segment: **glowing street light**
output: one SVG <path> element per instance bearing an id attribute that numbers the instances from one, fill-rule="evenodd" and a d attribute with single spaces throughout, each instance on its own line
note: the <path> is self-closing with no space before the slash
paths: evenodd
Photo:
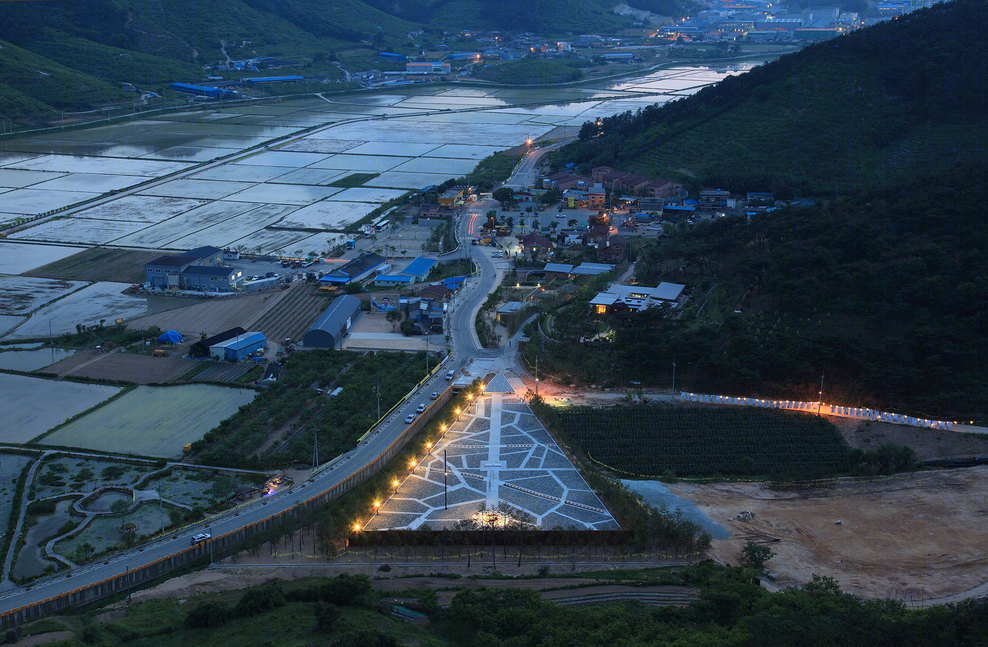
<path id="1" fill-rule="evenodd" d="M 359 532 L 361 529 L 361 527 L 359 523 L 355 523 L 353 527 L 353 528 L 355 532 Z"/>

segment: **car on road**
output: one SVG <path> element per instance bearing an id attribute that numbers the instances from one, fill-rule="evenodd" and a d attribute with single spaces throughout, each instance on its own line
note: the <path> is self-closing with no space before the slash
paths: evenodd
<path id="1" fill-rule="evenodd" d="M 416 414 L 420 414 L 424 412 L 426 407 L 425 404 L 419 404 L 416 409 Z"/>
<path id="2" fill-rule="evenodd" d="M 434 400 L 438 399 L 439 395 L 439 393 L 437 392 L 432 392 L 430 395 L 430 399 L 433 400 Z"/>
<path id="3" fill-rule="evenodd" d="M 445 377 L 446 381 L 452 381 L 455 375 L 455 371 L 451 370 L 450 370 L 446 373 Z"/>
<path id="4" fill-rule="evenodd" d="M 405 424 L 411 424 L 416 419 L 416 415 L 414 414 L 408 414 L 405 419 Z"/>
<path id="5" fill-rule="evenodd" d="M 210 533 L 197 533 L 192 536 L 191 541 L 191 545 L 195 545 L 208 540 L 212 538 Z"/>

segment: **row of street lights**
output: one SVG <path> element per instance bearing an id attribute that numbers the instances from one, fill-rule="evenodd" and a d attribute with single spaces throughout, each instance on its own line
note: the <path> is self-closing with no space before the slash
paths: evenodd
<path id="1" fill-rule="evenodd" d="M 443 453 L 444 469 L 444 508 L 448 508 L 446 497 L 447 490 L 446 475 L 448 472 L 448 468 L 445 449 Z M 373 513 L 372 517 L 379 513 L 384 502 L 379 499 L 375 499 L 373 503 Z M 412 457 L 409 461 L 409 474 L 411 474 L 417 466 L 419 461 Z M 391 483 L 393 489 L 392 496 L 396 494 L 399 488 L 400 483 L 398 478 L 394 478 Z M 445 437 L 448 425 L 444 423 L 440 425 L 441 435 L 441 439 Z M 431 457 L 433 442 L 427 440 L 426 445 L 427 452 Z M 354 532 L 359 532 L 363 526 L 357 521 L 353 526 Z M 462 410 L 458 406 L 454 411 L 455 414 L 453 422 L 457 420 Z M 472 402 L 474 394 L 467 392 L 468 403 Z"/>

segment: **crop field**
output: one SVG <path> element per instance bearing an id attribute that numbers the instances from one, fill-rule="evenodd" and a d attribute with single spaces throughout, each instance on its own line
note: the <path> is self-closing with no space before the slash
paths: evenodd
<path id="1" fill-rule="evenodd" d="M 253 321 L 264 314 L 269 308 L 276 304 L 284 297 L 285 291 L 279 290 L 271 290 L 263 292 L 219 299 L 214 299 L 144 316 L 129 323 L 131 329 L 146 329 L 154 325 L 163 330 L 175 330 L 181 333 L 188 339 L 198 339 L 201 332 L 213 335 L 237 326 L 253 329 Z"/>
<path id="2" fill-rule="evenodd" d="M 673 406 L 648 405 L 604 409 L 583 407 L 558 410 L 564 431 L 593 459 L 623 473 L 635 476 L 789 475 L 801 478 L 843 473 L 848 470 L 850 449 L 837 429 L 824 418 L 791 412 L 745 408 L 700 408 Z"/>
<path id="3" fill-rule="evenodd" d="M 77 352 L 74 350 L 55 348 L 43 348 L 45 349 L 4 351 L 0 353 L 0 369 L 30 372 L 40 369 L 72 356 Z"/>
<path id="4" fill-rule="evenodd" d="M 72 281 L 37 278 L 11 277 L 0 276 L 0 314 L 11 315 L 25 315 L 54 300 L 67 295 L 83 287 L 85 283 Z"/>
<path id="5" fill-rule="evenodd" d="M 167 247 L 179 249 L 189 249 L 205 245 L 224 247 L 278 221 L 284 216 L 298 208 L 294 205 L 239 203 L 247 208 L 239 214 L 190 234 L 182 235 L 189 230 L 184 226 L 184 216 L 158 225 L 158 227 L 168 227 L 178 238 L 171 241 Z"/>
<path id="6" fill-rule="evenodd" d="M 180 377 L 196 365 L 197 361 L 178 357 L 156 357 L 149 355 L 119 352 L 99 353 L 93 350 L 86 350 L 49 368 L 47 372 L 55 373 L 61 376 L 70 375 L 77 377 L 83 377 L 131 382 L 139 384 L 155 384 L 167 382 Z M 42 360 L 47 350 L 33 351 L 39 353 Z"/>
<path id="7" fill-rule="evenodd" d="M 160 255 L 158 252 L 147 252 L 100 248 L 92 248 L 55 261 L 34 269 L 28 275 L 56 279 L 90 281 L 121 281 L 136 283 L 144 281 L 144 264 Z"/>
<path id="8" fill-rule="evenodd" d="M 147 298 L 130 296 L 121 292 L 130 285 L 122 283 L 100 282 L 88 286 L 35 311 L 27 321 L 10 334 L 9 338 L 30 338 L 47 337 L 50 329 L 55 335 L 66 333 L 75 333 L 75 324 L 95 325 L 101 320 L 111 323 L 118 318 L 127 319 L 144 314 L 148 310 Z"/>
<path id="9" fill-rule="evenodd" d="M 9 242 L 5 241 L 0 244 L 0 274 L 14 275 L 23 273 L 82 251 L 82 248 Z"/>
<path id="10" fill-rule="evenodd" d="M 170 458 L 181 456 L 184 445 L 199 439 L 218 421 L 228 418 L 258 394 L 253 390 L 227 388 L 209 385 L 181 385 L 166 387 L 139 387 L 103 407 L 65 426 L 43 439 L 43 444 L 65 446 Z"/>
<path id="11" fill-rule="evenodd" d="M 233 467 L 284 466 L 296 460 L 311 460 L 314 430 L 318 434 L 320 456 L 334 456 L 352 448 L 358 439 L 376 421 L 376 408 L 370 404 L 374 399 L 373 391 L 379 382 L 381 411 L 386 412 L 425 375 L 423 355 L 380 352 L 373 356 L 344 351 L 315 350 L 295 353 L 287 360 L 277 383 L 261 392 L 250 404 L 222 422 L 193 445 L 193 458 L 200 463 Z M 313 384 L 328 390 L 342 385 L 344 391 L 331 399 L 315 390 Z"/>
<path id="12" fill-rule="evenodd" d="M 0 411 L 4 412 L 0 420 L 0 438 L 9 443 L 25 443 L 66 420 L 108 399 L 120 391 L 119 387 L 47 380 L 39 378 L 0 373 Z"/>
<path id="13" fill-rule="evenodd" d="M 148 226 L 146 223 L 130 221 L 115 221 L 83 218 L 79 217 L 56 217 L 10 235 L 10 239 L 45 241 L 86 245 L 98 245 L 110 242 L 133 233 Z"/>
<path id="14" fill-rule="evenodd" d="M 279 341 L 287 337 L 299 339 L 309 327 L 328 305 L 331 299 L 325 295 L 319 294 L 314 286 L 297 282 L 290 287 L 276 308 L 270 308 L 252 324 L 251 329 L 263 332 L 268 339 Z"/>
<path id="15" fill-rule="evenodd" d="M 16 482 L 24 468 L 34 460 L 34 456 L 8 453 L 0 453 L 0 533 L 6 533 L 16 487 Z"/>
<path id="16" fill-rule="evenodd" d="M 7 315 L 0 315 L 0 338 L 4 337 L 10 331 L 25 321 L 26 317 Z"/>
<path id="17" fill-rule="evenodd" d="M 277 223 L 279 227 L 292 227 L 300 229 L 321 229 L 341 231 L 347 226 L 360 220 L 376 208 L 375 204 L 359 202 L 353 202 L 321 201 L 288 214 L 284 219 Z"/>

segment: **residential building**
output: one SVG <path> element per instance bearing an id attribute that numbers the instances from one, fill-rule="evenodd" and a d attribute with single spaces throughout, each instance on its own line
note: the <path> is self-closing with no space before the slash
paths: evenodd
<path id="1" fill-rule="evenodd" d="M 710 210 L 722 210 L 727 208 L 732 195 L 729 191 L 718 189 L 702 189 L 699 195 L 699 204 L 701 209 Z"/>
<path id="2" fill-rule="evenodd" d="M 414 282 L 420 282 L 425 280 L 437 264 L 439 260 L 422 257 L 417 257 L 398 274 L 410 276 L 414 279 Z"/>
<path id="3" fill-rule="evenodd" d="M 543 177 L 540 184 L 545 189 L 556 189 L 563 191 L 570 189 L 585 190 L 589 187 L 589 183 L 587 179 L 579 175 L 566 171 L 560 171 Z"/>
<path id="4" fill-rule="evenodd" d="M 532 233 L 528 234 L 520 239 L 519 242 L 523 253 L 534 260 L 544 258 L 551 254 L 555 246 L 552 241 L 538 233 Z"/>
<path id="5" fill-rule="evenodd" d="M 437 199 L 439 205 L 449 209 L 453 209 L 465 202 L 465 187 L 461 187 L 457 186 L 444 191 Z"/>
<path id="6" fill-rule="evenodd" d="M 523 303 L 519 301 L 509 301 L 496 310 L 496 321 L 505 325 L 509 325 L 514 322 L 524 307 Z"/>
<path id="7" fill-rule="evenodd" d="M 636 311 L 655 306 L 661 303 L 674 303 L 679 299 L 685 287 L 685 285 L 664 282 L 653 288 L 613 284 L 603 292 L 597 294 L 590 302 L 594 309 L 595 314 L 605 314 L 625 309 Z"/>
<path id="8" fill-rule="evenodd" d="M 592 169 L 593 181 L 616 193 L 629 194 L 641 197 L 667 197 L 680 195 L 683 188 L 681 184 L 667 179 L 651 179 L 636 174 L 617 171 L 611 167 L 602 166 Z"/>
<path id="9" fill-rule="evenodd" d="M 575 276 L 596 276 L 604 273 L 613 271 L 615 266 L 607 264 L 584 262 L 578 266 L 573 268 L 571 274 Z"/>
<path id="10" fill-rule="evenodd" d="M 596 183 L 587 190 L 588 202 L 588 206 L 591 208 L 601 208 L 604 206 L 606 197 L 606 192 L 603 186 L 598 183 Z"/>
<path id="11" fill-rule="evenodd" d="M 627 240 L 622 235 L 614 235 L 608 237 L 602 244 L 598 244 L 597 249 L 597 260 L 604 262 L 617 263 L 622 261 L 625 257 L 627 249 Z"/>
<path id="12" fill-rule="evenodd" d="M 359 316 L 361 309 L 361 303 L 359 299 L 351 295 L 342 295 L 333 299 L 328 306 L 302 337 L 302 344 L 309 348 L 329 348 L 334 349 L 339 347 L 343 339 L 352 326 L 354 320 Z"/>
<path id="13" fill-rule="evenodd" d="M 547 279 L 552 278 L 556 278 L 569 279 L 574 269 L 573 265 L 569 264 L 551 263 L 547 263 L 544 268 L 544 270 Z"/>

